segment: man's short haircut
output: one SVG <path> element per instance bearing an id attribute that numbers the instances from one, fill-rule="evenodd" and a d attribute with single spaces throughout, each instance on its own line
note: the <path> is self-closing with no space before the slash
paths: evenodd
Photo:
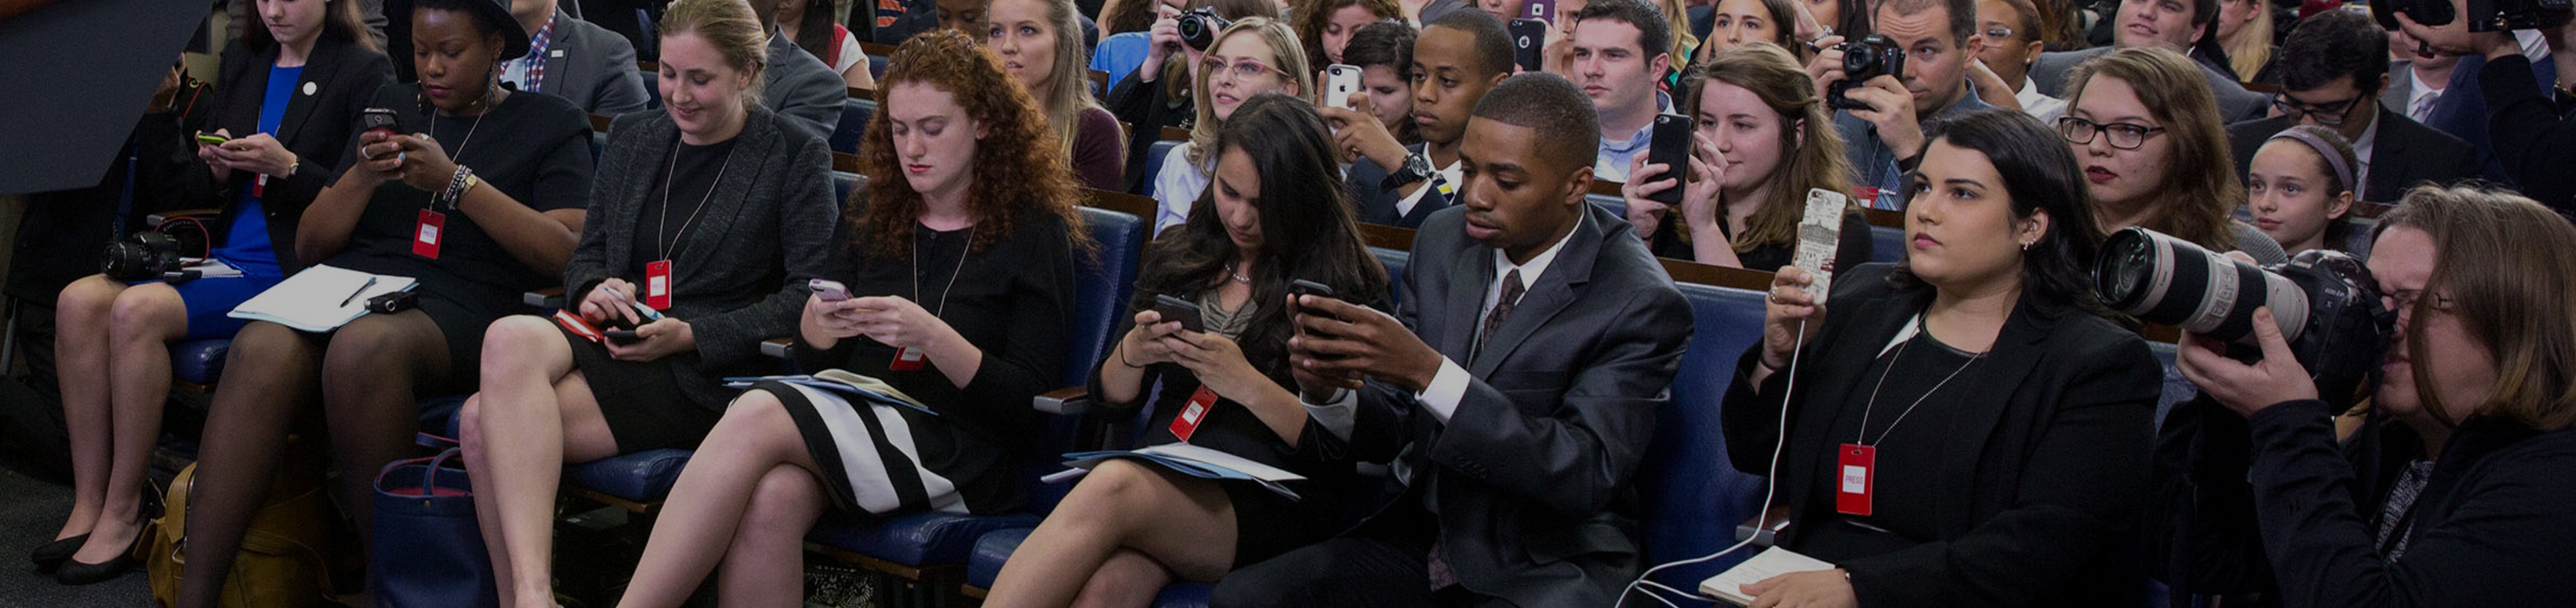
<path id="1" fill-rule="evenodd" d="M 1659 8 L 1637 0 L 1593 0 L 1575 15 L 1576 22 L 1607 18 L 1630 24 L 1639 30 L 1640 59 L 1649 59 L 1658 54 L 1669 53 L 1672 36 L 1671 26 L 1665 15 Z"/>
<path id="2" fill-rule="evenodd" d="M 1977 18 L 1975 0 L 1879 0 L 1875 9 L 1892 11 L 1896 15 L 1917 15 L 1939 6 L 1947 10 L 1947 24 L 1952 34 L 1954 47 L 1964 47 L 1968 37 L 1975 35 Z"/>
<path id="3" fill-rule="evenodd" d="M 1487 92 L 1476 105 L 1472 116 L 1536 130 L 1539 152 L 1552 165 L 1568 169 L 1592 166 L 1598 150 L 1598 122 L 1592 102 L 1580 89 L 1562 77 L 1551 73 L 1535 72 L 1514 75 Z"/>
<path id="4" fill-rule="evenodd" d="M 1501 21 L 1492 15 L 1480 10 L 1454 10 L 1424 25 L 1425 29 L 1436 27 L 1448 28 L 1470 34 L 1473 40 L 1473 52 L 1485 75 L 1509 73 L 1514 65 L 1514 47 L 1510 35 Z"/>
<path id="5" fill-rule="evenodd" d="M 2280 74 L 2280 83 L 2286 91 L 2307 91 L 2327 86 L 2338 78 L 2350 77 L 2352 86 L 2365 94 L 2374 92 L 2388 71 L 2387 35 L 2368 17 L 2346 11 L 2327 11 L 2304 20 L 2289 34 L 2276 59 Z"/>

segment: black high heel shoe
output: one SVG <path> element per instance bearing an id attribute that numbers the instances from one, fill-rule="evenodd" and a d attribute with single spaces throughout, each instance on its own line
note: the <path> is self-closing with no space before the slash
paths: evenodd
<path id="1" fill-rule="evenodd" d="M 112 580 L 135 568 L 139 563 L 136 554 L 157 531 L 157 522 L 162 512 L 162 502 L 155 487 L 153 492 L 145 493 L 137 511 L 137 533 L 128 546 L 107 562 L 96 564 L 81 562 L 67 555 L 54 574 L 58 583 L 66 585 L 87 585 Z"/>
<path id="2" fill-rule="evenodd" d="M 89 535 L 84 534 L 55 540 L 39 546 L 30 552 L 30 558 L 40 573 L 51 573 L 68 561 L 86 541 Z"/>

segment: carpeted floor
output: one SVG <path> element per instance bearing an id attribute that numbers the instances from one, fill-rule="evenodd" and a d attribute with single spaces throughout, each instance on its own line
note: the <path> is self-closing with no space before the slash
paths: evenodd
<path id="1" fill-rule="evenodd" d="M 50 575 L 39 575 L 25 557 L 35 546 L 51 540 L 69 510 L 73 496 L 70 487 L 32 478 L 0 467 L 0 608 L 39 607 L 144 607 L 152 604 L 146 580 L 139 568 L 116 580 L 87 586 L 66 586 L 56 583 Z"/>

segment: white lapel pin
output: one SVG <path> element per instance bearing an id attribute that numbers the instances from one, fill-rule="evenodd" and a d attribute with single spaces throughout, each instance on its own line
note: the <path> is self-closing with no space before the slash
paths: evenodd
<path id="1" fill-rule="evenodd" d="M 309 96 L 314 95 L 318 89 L 317 83 L 310 81 L 304 83 L 301 90 L 304 95 Z"/>

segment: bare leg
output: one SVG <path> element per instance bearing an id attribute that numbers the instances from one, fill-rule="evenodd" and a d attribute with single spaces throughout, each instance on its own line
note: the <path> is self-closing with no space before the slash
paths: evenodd
<path id="1" fill-rule="evenodd" d="M 1181 579 L 1214 581 L 1230 570 L 1236 547 L 1234 506 L 1221 489 L 1211 482 L 1164 473 L 1159 469 L 1115 459 L 1098 465 L 1025 541 L 1001 571 L 985 604 L 989 608 L 1057 607 L 1070 605 L 1118 550 L 1131 549 L 1154 559 Z"/>
<path id="2" fill-rule="evenodd" d="M 548 320 L 532 316 L 513 316 L 496 321 L 486 332 L 479 405 L 461 424 L 479 437 L 466 452 L 467 465 L 486 490 L 477 493 L 478 509 L 488 502 L 491 517 L 483 520 L 487 542 L 497 537 L 500 542 L 492 545 L 503 605 L 552 607 L 551 556 L 553 513 L 564 462 L 587 462 L 617 454 L 617 448 L 584 377 L 576 370 L 569 344 Z"/>
<path id="3" fill-rule="evenodd" d="M 167 343 L 186 334 L 187 309 L 179 294 L 166 284 L 152 283 L 126 288 L 116 299 L 111 316 L 110 346 L 115 352 L 110 369 L 113 441 L 105 501 L 89 539 L 72 560 L 79 563 L 106 563 L 128 549 L 142 530 L 140 508 L 150 457 L 157 443 L 162 411 L 173 379 Z"/>
<path id="4" fill-rule="evenodd" d="M 717 604 L 729 608 L 796 608 L 802 605 L 803 538 L 828 506 L 823 487 L 812 472 L 794 465 L 778 464 L 761 477 L 718 571 Z"/>
<path id="5" fill-rule="evenodd" d="M 113 302 L 125 285 L 94 274 L 69 284 L 58 297 L 56 351 L 60 370 L 75 373 L 62 374 L 59 380 L 69 441 L 75 501 L 71 512 L 54 538 L 61 539 L 90 533 L 99 517 L 105 497 L 112 457 L 111 412 L 108 393 L 111 385 L 106 372 L 109 364 L 109 317 Z"/>
<path id="6" fill-rule="evenodd" d="M 487 461 L 478 458 L 489 446 L 478 425 L 483 398 L 480 393 L 468 397 L 459 411 L 458 441 L 469 477 L 477 487 L 472 496 L 480 535 L 486 547 L 496 579 L 498 606 L 513 606 L 514 590 L 511 581 L 512 566 L 500 525 L 493 523 L 501 521 L 491 486 L 491 468 Z"/>
<path id="7" fill-rule="evenodd" d="M 366 315 L 341 327 L 333 333 L 321 368 L 322 407 L 329 432 L 333 466 L 341 477 L 337 489 L 359 532 L 362 549 L 372 545 L 372 481 L 384 465 L 420 451 L 413 440 L 418 431 L 417 387 L 441 387 L 448 377 L 448 348 L 439 327 L 425 314 L 414 310 L 388 315 Z"/>
<path id="8" fill-rule="evenodd" d="M 175 605 L 181 608 L 213 608 L 250 521 L 267 495 L 282 460 L 287 436 L 298 412 L 315 400 L 322 348 L 314 337 L 271 322 L 252 322 L 234 338 L 226 362 L 229 372 L 217 391 L 207 417 L 187 515 L 186 560 Z"/>
<path id="9" fill-rule="evenodd" d="M 1171 582 L 1172 574 L 1152 558 L 1132 549 L 1120 549 L 1109 557 L 1085 584 L 1072 605 L 1075 608 L 1137 608 L 1149 606 L 1162 588 Z"/>
<path id="10" fill-rule="evenodd" d="M 783 464 L 814 472 L 815 465 L 795 425 L 778 398 L 764 390 L 752 390 L 736 399 L 706 438 L 674 486 L 628 589 L 618 605 L 624 608 L 675 607 L 686 599 L 733 544 L 737 529 L 759 484 L 769 471 Z"/>

